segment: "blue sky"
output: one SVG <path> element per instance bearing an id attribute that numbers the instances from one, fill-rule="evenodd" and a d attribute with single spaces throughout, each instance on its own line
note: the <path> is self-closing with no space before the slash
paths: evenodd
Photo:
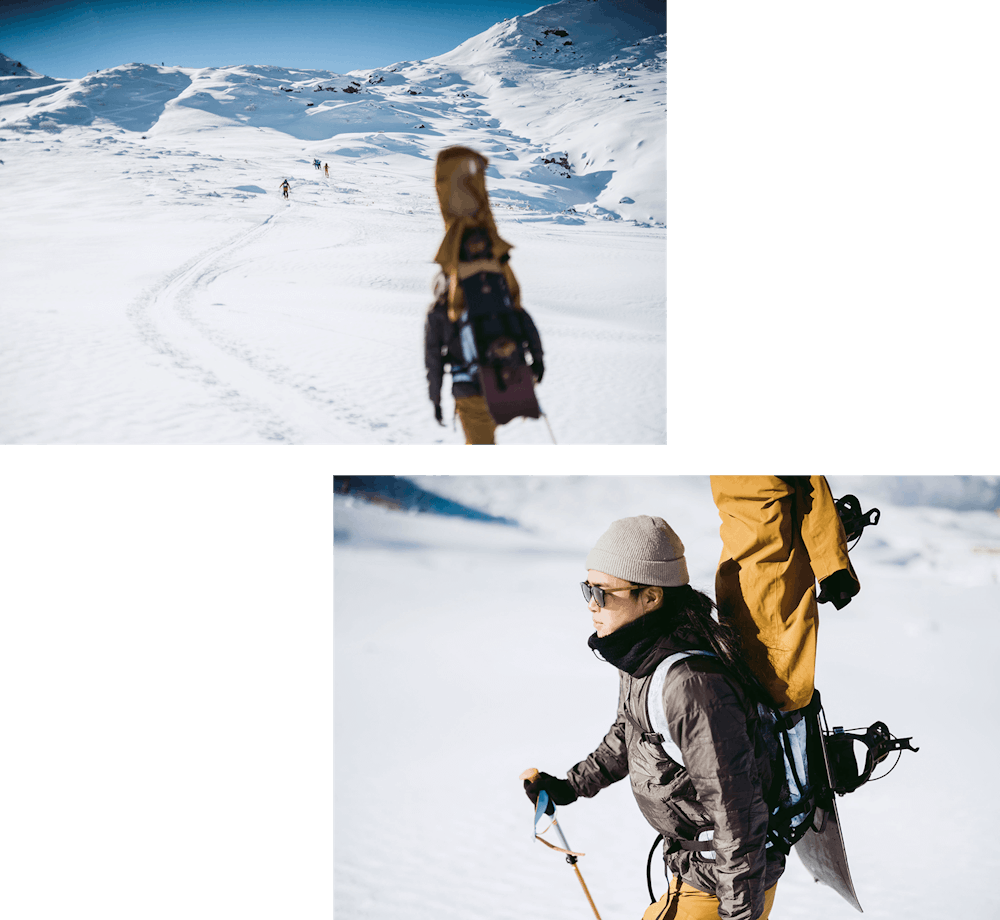
<path id="1" fill-rule="evenodd" d="M 90 72 L 132 62 L 197 67 L 249 63 L 347 72 L 354 69 L 378 67 L 404 60 L 421 60 L 449 50 L 501 20 L 528 13 L 545 4 L 547 0 L 429 0 L 415 4 L 398 0 L 230 0 L 71 0 L 62 3 L 57 0 L 0 0 L 0 51 L 33 70 L 54 77 L 81 77 Z"/>

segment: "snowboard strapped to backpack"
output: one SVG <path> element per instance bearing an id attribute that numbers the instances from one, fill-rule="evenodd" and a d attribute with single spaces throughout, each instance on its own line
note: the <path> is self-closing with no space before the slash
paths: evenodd
<path id="1" fill-rule="evenodd" d="M 831 731 L 826 727 L 819 691 L 815 691 L 808 707 L 785 714 L 769 703 L 757 701 L 756 730 L 751 718 L 749 729 L 758 732 L 768 753 L 772 776 L 763 796 L 770 810 L 766 847 L 775 847 L 786 855 L 800 842 L 799 856 L 818 881 L 824 881 L 860 910 L 848 870 L 836 811 L 835 796 L 851 792 L 873 779 L 872 772 L 893 751 L 920 750 L 910 744 L 911 738 L 894 738 L 884 722 L 876 722 L 861 734 L 836 727 Z M 647 702 L 648 719 L 653 730 L 649 738 L 657 740 L 670 758 L 684 767 L 683 755 L 670 736 L 663 707 L 662 690 L 669 669 L 692 655 L 718 657 L 713 653 L 698 649 L 673 654 L 659 664 L 651 679 Z M 675 846 L 712 858 L 712 828 L 693 828 L 690 840 L 680 840 Z M 658 835 L 647 860 L 647 881 L 651 902 L 656 902 L 651 879 L 652 858 L 662 835 Z M 859 769 L 857 744 L 864 748 L 864 767 Z"/>
<path id="2" fill-rule="evenodd" d="M 483 396 L 493 419 L 499 426 L 517 417 L 540 418 L 541 411 L 534 393 L 532 370 L 526 359 L 525 344 L 538 336 L 527 325 L 531 322 L 523 310 L 515 309 L 509 288 L 498 261 L 493 259 L 489 236 L 483 229 L 467 230 L 462 241 L 458 282 L 466 306 L 458 322 L 463 353 L 470 365 L 477 368 Z"/>

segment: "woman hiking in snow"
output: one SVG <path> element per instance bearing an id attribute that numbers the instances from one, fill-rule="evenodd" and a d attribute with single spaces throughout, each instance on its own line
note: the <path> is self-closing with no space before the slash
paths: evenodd
<path id="1" fill-rule="evenodd" d="M 283 196 L 286 200 L 289 196 L 290 186 L 287 179 L 285 179 L 280 187 L 283 193 Z"/>
<path id="2" fill-rule="evenodd" d="M 643 920 L 761 920 L 769 916 L 777 882 L 784 870 L 784 854 L 767 844 L 769 809 L 763 796 L 771 775 L 770 761 L 756 728 L 756 699 L 748 688 L 756 685 L 742 660 L 736 634 L 713 618 L 713 602 L 689 584 L 683 544 L 662 518 L 640 516 L 615 521 L 587 556 L 588 579 L 581 586 L 596 630 L 587 643 L 602 658 L 619 669 L 620 687 L 617 717 L 601 744 L 562 779 L 542 772 L 524 787 L 534 803 L 543 788 L 556 805 L 568 805 L 628 776 L 643 817 L 664 837 L 664 862 L 673 878 L 666 894 L 643 913 Z"/>
<path id="3" fill-rule="evenodd" d="M 490 207 L 485 182 L 486 158 L 469 148 L 459 146 L 444 149 L 437 156 L 435 185 L 447 232 L 435 258 L 442 268 L 435 285 L 436 298 L 429 311 L 425 325 L 425 362 L 430 397 L 438 423 L 444 425 L 440 400 L 445 366 L 450 367 L 456 412 L 462 424 L 467 444 L 493 444 L 496 425 L 483 392 L 476 351 L 461 283 L 479 270 L 502 276 L 523 333 L 523 342 L 532 358 L 528 387 L 531 379 L 540 384 L 544 371 L 542 346 L 536 326 L 521 305 L 519 286 L 509 264 L 510 245 L 499 237 Z"/>

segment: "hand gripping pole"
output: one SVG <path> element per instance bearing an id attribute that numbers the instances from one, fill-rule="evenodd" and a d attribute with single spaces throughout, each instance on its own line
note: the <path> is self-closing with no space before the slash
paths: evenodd
<path id="1" fill-rule="evenodd" d="M 535 838 L 549 847 L 556 850 L 567 854 L 566 860 L 573 868 L 597 920 L 601 920 L 600 915 L 585 883 L 577 863 L 578 857 L 585 854 L 572 851 L 555 817 L 555 804 L 552 803 L 553 812 L 551 826 L 555 828 L 563 847 L 558 847 L 542 838 L 537 831 L 537 824 L 541 817 L 546 812 L 549 802 L 548 794 L 544 790 L 539 793 L 535 814 Z M 520 775 L 519 780 L 531 782 L 537 778 L 539 771 L 535 768 L 529 768 Z"/>

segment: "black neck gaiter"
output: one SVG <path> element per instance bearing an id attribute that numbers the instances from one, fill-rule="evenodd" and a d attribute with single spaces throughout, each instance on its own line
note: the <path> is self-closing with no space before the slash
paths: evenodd
<path id="1" fill-rule="evenodd" d="M 611 664 L 633 676 L 643 676 L 664 657 L 657 647 L 662 644 L 662 640 L 672 634 L 677 624 L 673 617 L 661 608 L 647 614 L 604 637 L 598 637 L 596 632 L 589 637 L 588 645 Z M 688 647 L 682 644 L 679 648 Z"/>

